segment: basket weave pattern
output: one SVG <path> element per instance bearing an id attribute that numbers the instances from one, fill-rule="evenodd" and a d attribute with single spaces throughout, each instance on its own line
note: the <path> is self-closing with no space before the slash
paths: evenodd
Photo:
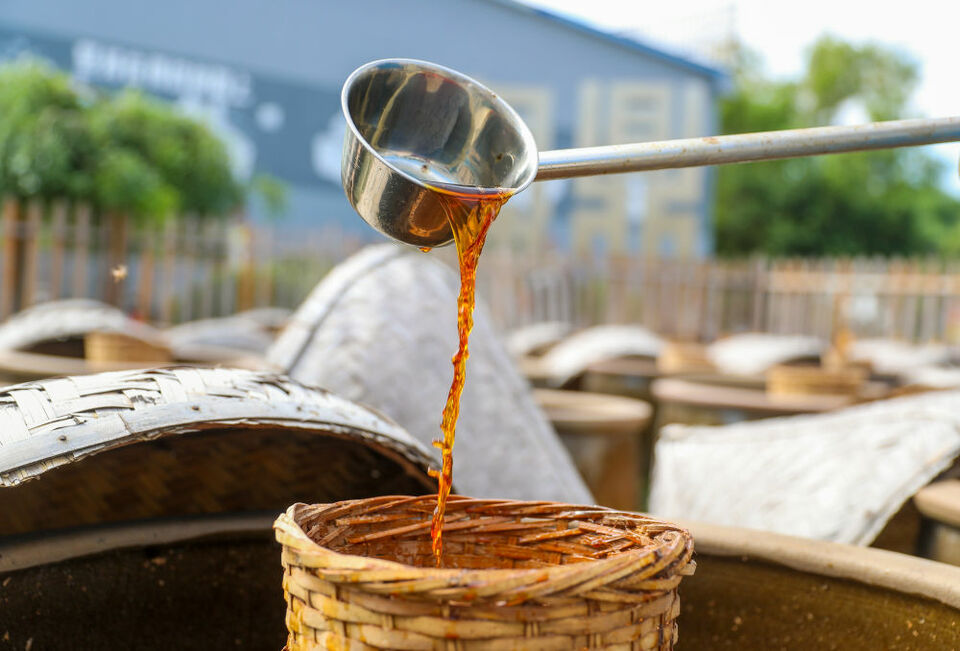
<path id="1" fill-rule="evenodd" d="M 322 505 L 295 504 L 275 522 L 276 537 L 283 544 L 284 588 L 287 601 L 288 651 L 336 648 L 355 650 L 380 649 L 570 649 L 583 648 L 661 650 L 673 649 L 679 605 L 676 591 L 682 577 L 694 571 L 692 539 L 684 529 L 640 515 L 589 506 L 450 497 L 444 531 L 443 568 L 434 568 L 428 526 L 436 497 L 381 497 Z"/>
<path id="2" fill-rule="evenodd" d="M 176 367 L 50 379 L 0 389 L 0 536 L 123 520 L 256 510 L 274 512 L 295 501 L 308 498 L 338 500 L 401 491 L 419 492 L 433 485 L 426 472 L 432 463 L 427 451 L 398 426 L 366 408 L 281 376 L 235 369 Z M 322 460 L 319 464 L 302 464 L 304 457 Z"/>

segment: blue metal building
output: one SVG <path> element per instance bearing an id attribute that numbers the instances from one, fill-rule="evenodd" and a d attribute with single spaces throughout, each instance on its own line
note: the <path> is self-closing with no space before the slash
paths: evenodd
<path id="1" fill-rule="evenodd" d="M 309 228 L 333 221 L 362 233 L 366 227 L 352 213 L 339 185 L 339 155 L 343 124 L 339 109 L 339 88 L 355 67 L 373 59 L 399 56 L 436 61 L 486 82 L 512 103 L 530 125 L 541 149 L 714 134 L 716 99 L 725 76 L 719 70 L 507 0 L 422 0 L 410 3 L 372 0 L 333 3 L 313 0 L 170 0 L 148 3 L 119 0 L 4 0 L 0 5 L 0 57 L 9 58 L 29 52 L 49 59 L 81 80 L 106 87 L 134 86 L 174 101 L 188 111 L 209 119 L 229 143 L 238 175 L 266 170 L 290 184 L 291 208 L 283 229 Z M 670 256 L 700 256 L 710 251 L 711 172 L 704 168 L 537 184 L 511 202 L 491 233 L 491 246 L 509 246 L 524 250 L 559 247 L 592 255 L 599 250 L 655 253 Z"/>

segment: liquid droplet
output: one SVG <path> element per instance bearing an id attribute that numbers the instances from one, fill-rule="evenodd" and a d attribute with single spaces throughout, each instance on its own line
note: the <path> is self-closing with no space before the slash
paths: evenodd
<path id="1" fill-rule="evenodd" d="M 431 247 L 420 247 L 420 250 L 425 253 L 427 253 L 431 251 Z"/>

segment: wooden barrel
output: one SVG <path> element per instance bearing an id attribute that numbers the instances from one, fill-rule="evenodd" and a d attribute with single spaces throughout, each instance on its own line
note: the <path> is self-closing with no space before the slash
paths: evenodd
<path id="1" fill-rule="evenodd" d="M 575 391 L 535 389 L 534 397 L 549 419 L 569 452 L 598 504 L 622 510 L 633 510 L 641 505 L 646 491 L 652 452 L 652 444 L 649 427 L 653 410 L 648 403 L 624 397 Z"/>
<path id="2" fill-rule="evenodd" d="M 683 581 L 681 590 L 680 645 L 690 649 L 842 649 L 846 651 L 870 651 L 881 649 L 954 650 L 960 637 L 960 568 L 887 551 L 802 539 L 751 530 L 686 522 L 682 524 L 692 531 L 697 549 L 697 572 Z"/>
<path id="3" fill-rule="evenodd" d="M 99 362 L 117 362 L 162 363 L 170 362 L 172 358 L 171 350 L 159 340 L 152 340 L 116 332 L 91 332 L 84 336 L 85 355 L 87 359 Z"/>
<path id="4" fill-rule="evenodd" d="M 914 497 L 914 502 L 922 517 L 920 540 L 920 553 L 929 558 L 954 565 L 960 565 L 960 479 L 950 479 L 933 483 L 922 489 Z"/>
<path id="5" fill-rule="evenodd" d="M 845 396 L 853 398 L 857 396 L 861 387 L 867 379 L 869 373 L 863 368 L 850 367 L 829 369 L 812 365 L 777 365 L 767 370 L 767 391 L 773 395 L 832 395 Z"/>
<path id="6" fill-rule="evenodd" d="M 658 369 L 665 374 L 673 375 L 695 373 L 699 374 L 716 373 L 717 369 L 709 356 L 707 346 L 694 342 L 681 342 L 671 341 L 664 345 L 657 359 Z"/>
<path id="7" fill-rule="evenodd" d="M 652 384 L 652 393 L 658 407 L 657 424 L 720 425 L 775 416 L 824 412 L 852 404 L 853 400 L 847 396 L 827 395 L 786 395 L 770 394 L 764 390 L 706 384 L 678 379 L 661 379 Z"/>

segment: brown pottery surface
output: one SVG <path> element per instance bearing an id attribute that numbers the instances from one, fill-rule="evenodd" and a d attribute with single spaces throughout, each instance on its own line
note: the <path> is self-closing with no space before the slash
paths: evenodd
<path id="1" fill-rule="evenodd" d="M 686 522 L 697 542 L 697 573 L 683 582 L 679 649 L 777 649 L 800 650 L 839 649 L 853 651 L 882 649 L 905 650 L 955 650 L 960 642 L 960 568 L 887 551 L 802 539 L 750 530 Z"/>

